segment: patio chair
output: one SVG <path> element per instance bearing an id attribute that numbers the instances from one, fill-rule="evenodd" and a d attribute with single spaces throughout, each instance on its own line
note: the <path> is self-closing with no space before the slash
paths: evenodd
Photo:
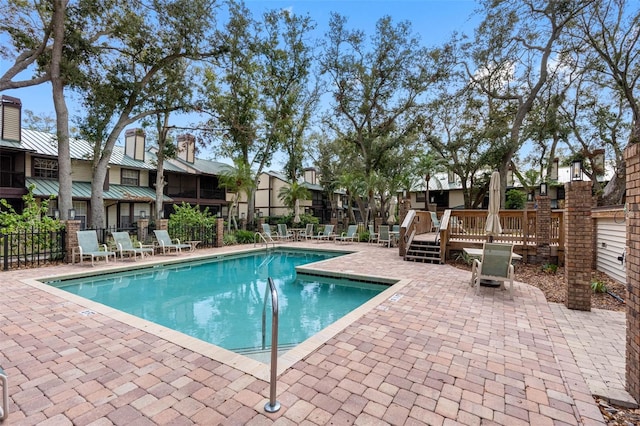
<path id="1" fill-rule="evenodd" d="M 386 247 L 391 247 L 392 243 L 392 237 L 389 230 L 389 226 L 387 225 L 380 225 L 379 227 L 378 242 L 380 244 L 385 244 L 388 246 Z"/>
<path id="2" fill-rule="evenodd" d="M 98 244 L 97 234 L 95 230 L 89 230 L 85 231 L 77 231 L 78 247 L 73 247 L 72 252 L 72 263 L 73 265 L 77 254 L 79 257 L 79 263 L 82 264 L 85 257 L 90 257 L 92 266 L 94 266 L 94 259 L 98 257 L 104 257 L 106 262 L 108 263 L 108 257 L 113 256 L 116 260 L 116 253 L 112 251 L 108 251 L 106 244 Z M 101 246 L 103 250 L 100 250 Z"/>
<path id="3" fill-rule="evenodd" d="M 368 225 L 369 237 L 368 243 L 377 243 L 378 241 L 379 234 L 374 231 L 374 225 Z"/>
<path id="4" fill-rule="evenodd" d="M 273 243 L 277 242 L 273 238 L 270 225 L 266 223 L 261 224 L 263 231 L 261 234 L 264 238 L 267 243 Z M 276 237 L 277 239 L 277 234 Z"/>
<path id="5" fill-rule="evenodd" d="M 129 255 L 133 254 L 134 262 L 138 253 L 142 259 L 146 253 L 147 254 L 154 255 L 154 250 L 151 248 L 147 248 L 143 247 L 141 242 L 138 241 L 139 247 L 134 247 L 128 232 L 124 231 L 118 232 L 111 232 L 117 247 L 117 251 L 121 254 L 121 260 L 125 259 L 123 254 L 128 253 Z"/>
<path id="6" fill-rule="evenodd" d="M 358 225 L 349 225 L 347 231 L 342 233 L 341 234 L 340 236 L 336 236 L 335 239 L 336 242 L 340 241 L 344 242 L 349 241 L 354 242 L 357 237 L 358 239 L 357 226 Z"/>
<path id="7" fill-rule="evenodd" d="M 0 381 L 2 384 L 2 406 L 0 409 L 0 421 L 3 421 L 7 419 L 9 413 L 8 380 L 7 375 L 1 367 L 0 369 Z"/>
<path id="8" fill-rule="evenodd" d="M 279 224 L 277 225 L 278 229 L 277 238 L 283 241 L 288 241 L 293 240 L 293 234 L 289 232 L 286 224 Z"/>
<path id="9" fill-rule="evenodd" d="M 333 232 L 334 226 L 335 225 L 324 225 L 324 229 L 323 230 L 318 232 L 318 234 L 313 236 L 312 239 L 319 240 L 317 241 L 325 240 L 329 241 L 336 236 Z"/>
<path id="10" fill-rule="evenodd" d="M 509 282 L 509 298 L 513 299 L 512 291 L 514 276 L 514 268 L 511 263 L 513 251 L 513 244 L 493 243 L 485 242 L 483 246 L 482 259 L 474 259 L 472 269 L 472 275 L 470 285 L 475 287 L 477 296 L 480 294 L 480 285 L 482 280 L 499 282 L 501 290 L 505 291 L 505 282 Z"/>
<path id="11" fill-rule="evenodd" d="M 180 243 L 179 239 L 172 240 L 169 235 L 167 230 L 154 230 L 154 233 L 159 246 L 161 247 L 164 255 L 166 255 L 167 251 L 170 253 L 172 249 L 177 253 L 175 254 L 181 253 L 183 248 L 191 248 L 191 245 L 189 244 Z"/>
<path id="12" fill-rule="evenodd" d="M 305 240 L 310 239 L 314 236 L 314 225 L 312 224 L 307 224 L 305 230 L 300 232 L 300 234 L 299 234 L 301 239 L 304 238 Z"/>
<path id="13" fill-rule="evenodd" d="M 430 210 L 431 224 L 431 232 L 439 232 L 440 226 L 440 221 L 438 218 L 436 213 L 431 211 Z"/>

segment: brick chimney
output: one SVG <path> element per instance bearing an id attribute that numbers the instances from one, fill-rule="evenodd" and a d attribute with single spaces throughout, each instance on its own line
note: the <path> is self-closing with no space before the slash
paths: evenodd
<path id="1" fill-rule="evenodd" d="M 125 135 L 125 155 L 136 160 L 143 161 L 145 160 L 145 145 L 146 135 L 144 130 L 138 128 L 126 130 Z"/>
<path id="2" fill-rule="evenodd" d="M 14 141 L 21 142 L 21 103 L 20 99 L 4 95 L 0 96 L 0 139 L 10 141 Z"/>
<path id="3" fill-rule="evenodd" d="M 183 160 L 189 163 L 194 163 L 195 159 L 195 136 L 190 134 L 184 134 L 177 137 L 178 147 L 178 158 Z"/>

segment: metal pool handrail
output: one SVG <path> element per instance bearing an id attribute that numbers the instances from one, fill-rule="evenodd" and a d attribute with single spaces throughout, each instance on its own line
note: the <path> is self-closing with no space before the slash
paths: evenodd
<path id="1" fill-rule="evenodd" d="M 278 296 L 276 288 L 272 278 L 268 277 L 269 292 L 265 291 L 265 295 L 263 307 L 262 322 L 262 347 L 265 348 L 266 314 L 266 304 L 269 294 L 271 295 L 272 315 L 272 337 L 271 354 L 270 377 L 270 400 L 266 403 L 264 408 L 266 412 L 271 413 L 277 412 L 280 408 L 280 403 L 276 399 L 277 371 L 277 356 L 278 334 Z"/>
<path id="2" fill-rule="evenodd" d="M 267 249 L 269 248 L 269 243 L 266 239 L 261 233 L 257 232 L 254 235 L 254 247 L 256 246 L 258 237 L 263 241 Z M 273 242 L 273 246 L 275 249 L 275 242 Z"/>

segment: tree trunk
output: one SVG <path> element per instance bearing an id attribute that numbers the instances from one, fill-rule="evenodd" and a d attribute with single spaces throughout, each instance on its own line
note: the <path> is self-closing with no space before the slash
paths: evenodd
<path id="1" fill-rule="evenodd" d="M 56 113 L 56 118 L 58 153 L 58 180 L 59 184 L 58 209 L 62 220 L 68 219 L 68 211 L 73 207 L 72 200 L 72 181 L 69 136 L 69 119 L 68 110 L 64 94 L 64 82 L 61 75 L 61 70 L 62 54 L 64 42 L 64 26 L 66 11 L 67 1 L 63 0 L 56 0 L 54 3 L 53 31 L 54 41 L 51 56 L 51 79 L 54 105 Z"/>

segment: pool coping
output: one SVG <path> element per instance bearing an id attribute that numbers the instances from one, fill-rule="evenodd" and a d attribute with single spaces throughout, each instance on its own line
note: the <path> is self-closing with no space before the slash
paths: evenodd
<path id="1" fill-rule="evenodd" d="M 152 322 L 71 293 L 45 283 L 49 282 L 86 276 L 88 271 L 83 271 L 78 273 L 22 279 L 20 281 L 32 287 L 56 296 L 85 308 L 80 313 L 86 316 L 101 314 L 130 326 L 164 339 L 241 371 L 262 380 L 270 381 L 270 365 Z M 347 272 L 329 271 L 313 267 L 330 263 L 332 259 L 327 259 L 296 267 L 301 273 L 340 278 L 346 278 L 388 285 L 390 287 L 307 339 L 279 356 L 277 360 L 277 374 L 279 375 L 312 353 L 325 343 L 366 314 L 374 309 L 386 310 L 384 302 L 394 302 L 401 298 L 401 290 L 413 281 L 409 279 L 400 279 Z M 151 260 L 137 265 L 129 264 L 109 269 L 108 274 L 134 270 L 151 268 L 159 264 L 168 265 L 215 258 L 236 256 L 266 250 L 262 248 L 249 248 L 240 250 L 184 258 Z M 345 257 L 358 252 L 354 251 L 316 248 L 299 249 L 289 246 L 285 249 L 301 251 L 320 251 L 343 252 Z M 94 274 L 101 271 L 95 270 Z"/>

